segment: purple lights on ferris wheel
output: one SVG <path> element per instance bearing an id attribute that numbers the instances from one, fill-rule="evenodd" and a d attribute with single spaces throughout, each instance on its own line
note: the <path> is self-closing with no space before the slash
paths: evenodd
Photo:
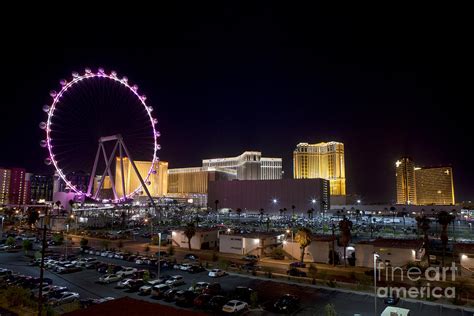
<path id="1" fill-rule="evenodd" d="M 155 163 L 158 162 L 157 151 L 161 148 L 156 139 L 160 136 L 160 132 L 156 130 L 156 125 L 158 124 L 158 120 L 150 115 L 154 108 L 145 103 L 146 99 L 146 95 L 138 95 L 138 85 L 130 85 L 126 76 L 118 78 L 116 71 L 112 71 L 108 75 L 103 68 L 99 68 L 97 73 L 92 72 L 91 68 L 86 68 L 83 76 L 77 72 L 73 72 L 71 82 L 64 79 L 60 80 L 61 90 L 58 92 L 51 90 L 50 95 L 53 99 L 52 103 L 43 106 L 43 111 L 47 113 L 47 121 L 39 123 L 39 127 L 45 131 L 46 139 L 40 141 L 40 146 L 48 150 L 49 156 L 44 161 L 46 165 L 53 165 L 58 175 L 73 192 L 80 195 L 86 195 L 81 191 L 67 179 L 65 174 L 59 163 L 55 158 L 53 147 L 54 140 L 51 133 L 52 120 L 59 102 L 65 93 L 78 83 L 84 80 L 93 80 L 96 78 L 104 78 L 119 83 L 124 86 L 135 96 L 146 111 L 152 132 L 154 149 L 151 166 L 143 180 L 146 185 L 150 185 L 150 174 L 156 174 L 156 170 L 154 170 Z M 141 193 L 143 187 L 140 185 L 124 198 L 117 198 L 112 202 L 123 202 Z"/>

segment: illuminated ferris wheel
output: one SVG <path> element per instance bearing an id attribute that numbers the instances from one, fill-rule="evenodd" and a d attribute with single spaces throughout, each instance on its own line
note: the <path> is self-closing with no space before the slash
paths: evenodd
<path id="1" fill-rule="evenodd" d="M 95 72 L 87 68 L 83 74 L 74 72 L 70 81 L 64 79 L 60 81 L 61 88 L 58 92 L 50 91 L 51 101 L 42 108 L 47 114 L 47 120 L 38 125 L 45 131 L 45 138 L 39 144 L 48 150 L 48 156 L 45 160 L 45 164 L 54 166 L 58 176 L 62 179 L 68 191 L 73 192 L 80 198 L 86 197 L 103 202 L 107 182 L 109 197 L 108 201 L 118 203 L 127 201 L 145 192 L 151 198 L 148 188 L 151 175 L 156 173 L 155 165 L 158 161 L 157 151 L 161 148 L 157 141 L 160 134 L 157 128 L 158 120 L 152 116 L 153 108 L 146 104 L 146 96 L 139 93 L 137 85 L 130 84 L 127 77 L 119 77 L 115 71 L 107 73 L 101 67 Z M 139 180 L 138 187 L 126 187 L 126 180 L 127 175 L 124 171 L 124 164 L 128 164 Z M 79 184 L 68 175 L 75 172 L 83 172 L 90 175 L 87 184 Z M 151 161 L 150 167 L 146 174 L 140 174 L 133 159 Z"/>

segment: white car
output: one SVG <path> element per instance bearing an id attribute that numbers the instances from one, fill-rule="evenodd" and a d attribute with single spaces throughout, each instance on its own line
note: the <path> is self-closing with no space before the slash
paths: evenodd
<path id="1" fill-rule="evenodd" d="M 121 277 L 115 274 L 107 274 L 99 278 L 99 282 L 108 284 L 110 283 L 119 281 L 121 278 Z"/>
<path id="2" fill-rule="evenodd" d="M 162 283 L 162 280 L 158 279 L 154 279 L 147 282 L 146 284 L 139 288 L 139 292 L 146 295 L 151 294 L 152 288 L 152 287 L 161 283 Z"/>
<path id="3" fill-rule="evenodd" d="M 135 279 L 127 278 L 125 279 L 124 279 L 118 282 L 116 288 L 122 288 L 122 289 L 127 287 L 130 282 L 134 280 Z"/>
<path id="4" fill-rule="evenodd" d="M 245 302 L 236 300 L 232 300 L 228 302 L 222 307 L 222 311 L 226 313 L 235 313 L 244 310 L 248 308 L 248 304 Z"/>
<path id="5" fill-rule="evenodd" d="M 189 287 L 188 291 L 201 292 L 210 284 L 207 282 L 198 282 L 193 286 Z"/>
<path id="6" fill-rule="evenodd" d="M 79 300 L 80 296 L 78 293 L 74 292 L 64 292 L 56 298 L 51 299 L 49 302 L 50 304 L 54 305 L 58 305 L 62 304 L 69 303 Z"/>
<path id="7" fill-rule="evenodd" d="M 166 284 L 172 286 L 177 286 L 185 284 L 183 277 L 180 275 L 175 275 L 170 278 L 170 279 L 166 281 Z"/>
<path id="8" fill-rule="evenodd" d="M 213 278 L 218 277 L 225 276 L 226 274 L 223 270 L 219 269 L 211 269 L 213 270 L 209 271 L 208 276 L 211 277 L 215 277 Z"/>
<path id="9" fill-rule="evenodd" d="M 119 276 L 122 277 L 132 276 L 130 275 L 132 275 L 138 271 L 136 268 L 130 267 L 122 267 L 122 270 L 121 270 L 115 273 Z"/>
<path id="10" fill-rule="evenodd" d="M 191 267 L 192 265 L 188 263 L 183 263 L 185 264 L 181 264 L 179 268 L 180 270 L 184 271 L 188 271 Z"/>

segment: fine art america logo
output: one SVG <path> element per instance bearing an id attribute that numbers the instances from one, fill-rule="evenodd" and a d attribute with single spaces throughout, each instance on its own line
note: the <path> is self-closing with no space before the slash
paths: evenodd
<path id="1" fill-rule="evenodd" d="M 455 287 L 445 287 L 435 286 L 431 283 L 438 282 L 454 282 L 456 279 L 457 268 L 454 261 L 450 267 L 429 267 L 423 272 L 421 268 L 417 267 L 411 267 L 405 271 L 402 267 L 383 266 L 381 262 L 376 266 L 377 281 L 384 281 L 388 283 L 393 282 L 405 282 L 403 281 L 419 282 L 423 278 L 427 282 L 422 286 L 400 287 L 393 287 L 389 286 L 377 288 L 377 295 L 380 297 L 400 297 L 417 299 L 424 298 L 455 298 Z M 384 276 L 381 275 L 383 271 Z"/>

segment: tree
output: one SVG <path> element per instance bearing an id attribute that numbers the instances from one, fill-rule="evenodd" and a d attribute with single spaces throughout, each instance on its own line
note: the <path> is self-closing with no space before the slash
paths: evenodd
<path id="1" fill-rule="evenodd" d="M 282 248 L 276 247 L 271 251 L 270 257 L 271 256 L 272 259 L 279 260 L 283 260 L 285 256 L 285 254 Z"/>
<path id="2" fill-rule="evenodd" d="M 449 213 L 448 212 L 443 210 L 438 213 L 437 218 L 437 222 L 441 225 L 442 229 L 440 237 L 442 243 L 443 249 L 442 260 L 442 264 L 444 267 L 445 259 L 445 254 L 448 241 L 448 231 L 447 229 L 448 225 L 454 221 L 454 216 Z"/>
<path id="3" fill-rule="evenodd" d="M 292 210 L 292 218 L 294 218 L 295 212 L 295 210 L 296 206 L 294 205 L 291 206 Z"/>
<path id="4" fill-rule="evenodd" d="M 260 222 L 263 222 L 264 209 L 262 207 L 260 210 L 260 214 L 259 212 L 260 216 Z"/>
<path id="5" fill-rule="evenodd" d="M 55 245 L 62 245 L 62 244 L 64 241 L 64 237 L 62 233 L 57 233 L 53 235 L 53 238 L 52 238 Z"/>
<path id="6" fill-rule="evenodd" d="M 218 213 L 218 208 L 219 200 L 215 200 L 214 202 L 215 206 L 215 210 L 217 216 Z"/>
<path id="7" fill-rule="evenodd" d="M 343 220 L 339 221 L 340 239 L 340 243 L 343 245 L 344 249 L 344 265 L 345 267 L 347 262 L 346 257 L 346 249 L 349 244 L 350 240 L 351 242 L 351 237 L 352 221 L 348 220 L 344 215 Z"/>
<path id="8" fill-rule="evenodd" d="M 300 245 L 301 252 L 301 256 L 300 261 L 303 262 L 304 260 L 304 255 L 306 247 L 310 245 L 312 241 L 312 233 L 310 229 L 306 227 L 301 227 L 298 231 L 295 237 L 295 241 Z"/>
<path id="9" fill-rule="evenodd" d="M 428 254 L 429 248 L 429 241 L 428 232 L 430 228 L 430 219 L 425 215 L 420 215 L 416 217 L 417 224 L 418 230 L 419 232 L 420 228 L 423 232 L 424 236 L 424 240 L 425 256 L 427 257 L 430 255 Z"/>
<path id="10" fill-rule="evenodd" d="M 190 251 L 191 249 L 191 241 L 192 237 L 196 234 L 196 229 L 193 223 L 189 223 L 186 227 L 184 233 L 187 238 L 188 238 L 188 245 Z"/>
<path id="11" fill-rule="evenodd" d="M 14 238 L 10 236 L 11 237 L 8 237 L 5 243 L 7 246 L 11 247 L 16 245 L 16 242 Z"/>
<path id="12" fill-rule="evenodd" d="M 150 274 L 149 270 L 145 270 L 143 273 L 143 277 L 142 278 L 144 282 L 148 282 L 150 279 Z"/>
<path id="13" fill-rule="evenodd" d="M 39 212 L 35 209 L 30 209 L 28 212 L 27 222 L 30 227 L 32 226 L 38 221 L 39 217 Z"/>
<path id="14" fill-rule="evenodd" d="M 27 239 L 24 239 L 22 243 L 22 247 L 26 254 L 27 253 L 29 253 L 27 252 L 33 249 L 33 245 L 31 241 Z"/>
<path id="15" fill-rule="evenodd" d="M 81 238 L 80 243 L 81 248 L 83 248 L 87 246 L 89 241 L 89 240 L 85 238 Z"/>
<path id="16" fill-rule="evenodd" d="M 236 212 L 238 216 L 238 217 L 240 223 L 240 219 L 242 211 L 240 208 L 237 208 Z"/>
<path id="17" fill-rule="evenodd" d="M 313 218 L 313 214 L 314 210 L 312 207 L 310 210 L 309 208 L 307 212 L 308 216 L 308 219 L 312 219 Z"/>

